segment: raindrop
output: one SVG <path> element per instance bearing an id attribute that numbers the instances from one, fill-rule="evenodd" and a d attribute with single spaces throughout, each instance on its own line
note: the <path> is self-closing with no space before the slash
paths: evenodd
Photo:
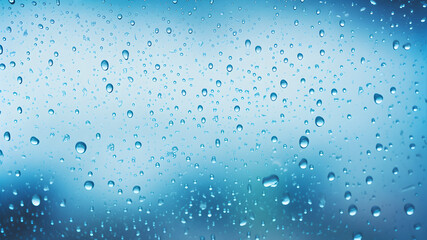
<path id="1" fill-rule="evenodd" d="M 109 94 L 110 93 L 113 91 L 113 85 L 110 83 L 106 85 L 106 90 Z"/>
<path id="2" fill-rule="evenodd" d="M 75 146 L 75 150 L 79 153 L 82 154 L 86 152 L 87 147 L 85 143 L 80 141 L 81 142 L 77 142 Z"/>
<path id="3" fill-rule="evenodd" d="M 260 53 L 262 50 L 261 46 L 256 46 L 255 48 L 255 52 L 258 53 Z"/>
<path id="4" fill-rule="evenodd" d="M 377 93 L 375 93 L 374 96 L 374 101 L 377 105 L 378 104 L 382 103 L 383 99 L 383 96 Z"/>
<path id="5" fill-rule="evenodd" d="M 324 120 L 321 116 L 317 116 L 315 119 L 315 123 L 317 127 L 322 127 L 324 124 Z"/>
<path id="6" fill-rule="evenodd" d="M 129 52 L 127 50 L 123 50 L 122 53 L 123 58 L 126 60 L 130 59 L 129 58 Z"/>
<path id="7" fill-rule="evenodd" d="M 85 189 L 89 191 L 90 190 L 92 190 L 94 186 L 94 182 L 92 181 L 86 181 L 84 184 Z"/>
<path id="8" fill-rule="evenodd" d="M 278 176 L 273 174 L 274 175 L 267 176 L 269 177 L 264 177 L 262 181 L 262 183 L 264 187 L 275 187 L 277 186 L 279 182 L 279 178 Z"/>
<path id="9" fill-rule="evenodd" d="M 373 206 L 371 209 L 371 212 L 374 217 L 379 217 L 381 213 L 381 209 L 377 206 Z"/>
<path id="10" fill-rule="evenodd" d="M 283 78 L 280 82 L 280 86 L 283 88 L 286 88 L 288 85 L 287 81 L 284 79 Z"/>
<path id="11" fill-rule="evenodd" d="M 103 60 L 101 63 L 101 66 L 102 70 L 107 71 L 109 68 L 109 64 L 107 60 Z"/>
<path id="12" fill-rule="evenodd" d="M 409 216 L 414 214 L 415 209 L 414 205 L 410 204 L 412 203 L 408 203 L 404 205 L 404 209 L 405 213 Z"/>
<path id="13" fill-rule="evenodd" d="M 348 209 L 348 213 L 350 216 L 354 216 L 356 215 L 358 210 L 356 206 L 353 204 L 351 205 L 350 205 Z"/>
<path id="14" fill-rule="evenodd" d="M 303 149 L 307 148 L 309 144 L 309 139 L 305 136 L 301 136 L 299 140 L 299 146 Z"/>
<path id="15" fill-rule="evenodd" d="M 35 194 L 35 196 L 34 194 L 31 201 L 33 205 L 37 207 L 38 206 L 40 205 L 41 201 L 41 199 L 39 195 Z"/>
<path id="16" fill-rule="evenodd" d="M 30 138 L 30 143 L 34 145 L 38 145 L 40 141 L 39 140 L 39 139 L 33 136 L 33 137 Z"/>

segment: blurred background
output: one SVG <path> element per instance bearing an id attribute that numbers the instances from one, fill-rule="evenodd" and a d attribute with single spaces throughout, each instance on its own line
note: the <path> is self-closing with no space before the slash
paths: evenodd
<path id="1" fill-rule="evenodd" d="M 6 0 L 0 3 L 0 239 L 253 239 L 427 239 L 426 125 L 427 1 L 311 1 L 222 1 L 218 0 L 126 1 L 74 1 L 56 0 L 34 1 Z"/>

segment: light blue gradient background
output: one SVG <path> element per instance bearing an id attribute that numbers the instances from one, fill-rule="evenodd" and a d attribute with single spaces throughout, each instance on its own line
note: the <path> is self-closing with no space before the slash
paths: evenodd
<path id="1" fill-rule="evenodd" d="M 1 3 L 0 44 L 4 49 L 0 59 L 7 67 L 0 71 L 0 133 L 11 132 L 11 141 L 0 139 L 0 189 L 1 237 L 7 239 L 103 239 L 257 239 L 353 239 L 354 233 L 362 233 L 364 239 L 425 239 L 426 233 L 426 100 L 427 24 L 421 21 L 427 14 L 426 8 L 420 1 L 401 7 L 399 2 L 339 1 L 214 1 L 178 1 L 177 5 L 169 1 L 62 1 L 59 6 L 53 1 L 30 3 L 17 0 L 15 4 Z M 280 180 L 277 188 L 263 188 L 262 177 L 277 174 Z M 78 154 L 74 148 L 77 141 L 83 141 L 89 146 L 85 154 Z M 31 198 L 35 193 L 46 199 L 37 207 L 31 206 Z M 307 149 L 300 149 L 298 141 L 304 134 L 311 140 Z M 415 205 L 415 215 L 407 216 L 403 209 L 406 202 Z M 305 157 L 314 169 L 300 169 L 298 163 Z M 370 208 L 375 205 L 381 208 L 381 217 L 373 218 Z M 326 121 L 323 127 L 315 127 L 314 118 L 321 115 Z M 356 216 L 348 216 L 348 208 L 353 203 L 359 208 Z M 384 101 L 377 106 L 372 98 L 375 93 L 383 94 Z M 95 188 L 88 192 L 83 186 L 88 179 L 95 183 Z M 292 202 L 285 207 L 280 202 L 287 192 Z M 99 63 L 108 59 L 110 69 L 103 71 Z M 29 140 L 34 135 L 41 141 L 38 146 L 31 145 Z M 115 85 L 112 94 L 106 91 L 107 82 Z M 124 48 L 131 54 L 127 61 L 121 56 Z M 334 171 L 336 179 L 329 183 L 327 174 Z M 379 152 L 374 148 L 378 142 L 387 148 Z M 139 195 L 131 191 L 135 185 L 142 186 Z M 394 51 L 391 43 L 399 39 L 400 47 Z M 288 87 L 281 89 L 280 79 L 287 79 Z M 352 199 L 344 200 L 344 191 L 351 191 Z M 364 183 L 367 176 L 373 176 L 373 185 Z M 278 100 L 270 101 L 272 91 L 278 94 Z M 404 43 L 411 43 L 410 51 L 402 48 Z M 135 114 L 131 119 L 125 115 L 129 109 Z M 233 72 L 225 71 L 228 64 L 233 64 Z M 399 175 L 391 174 L 394 167 L 399 167 Z M 243 124 L 243 132 L 236 131 L 237 124 Z M 143 144 L 141 149 L 134 148 L 137 140 Z M 116 182 L 113 188 L 106 186 L 109 180 Z M 203 87 L 209 91 L 207 97 L 201 94 Z M 250 39 L 251 47 L 245 47 L 245 39 Z M 318 99 L 324 101 L 321 107 L 315 106 Z M 326 32 L 323 38 L 318 35 L 321 28 Z M 257 45 L 263 48 L 259 54 L 254 50 Z M 301 61 L 296 58 L 299 52 L 305 56 Z M 414 230 L 414 224 L 421 224 L 421 230 Z M 215 146 L 215 139 L 221 139 L 220 147 Z M 22 76 L 23 83 L 18 85 L 17 76 Z M 389 93 L 391 86 L 396 88 L 396 94 Z M 240 105 L 240 113 L 233 110 L 235 105 Z M 339 26 L 339 20 L 345 20 L 344 28 Z M 331 96 L 331 89 L 337 89 L 337 95 Z M 48 109 L 54 109 L 55 115 L 48 115 Z M 277 136 L 278 142 L 271 142 L 271 136 Z M 15 177 L 15 170 L 20 170 L 21 176 Z M 66 208 L 59 206 L 65 198 Z M 327 53 L 320 57 L 321 48 Z M 169 26 L 172 34 L 165 33 Z M 210 162 L 214 155 L 217 163 Z M 63 140 L 68 133 L 70 140 Z"/>

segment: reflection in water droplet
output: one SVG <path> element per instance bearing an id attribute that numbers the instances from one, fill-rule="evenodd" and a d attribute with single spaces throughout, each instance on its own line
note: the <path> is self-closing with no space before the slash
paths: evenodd
<path id="1" fill-rule="evenodd" d="M 262 183 L 264 187 L 275 187 L 277 186 L 279 182 L 279 178 L 278 176 L 273 174 L 274 175 L 267 176 L 269 177 L 264 177 L 262 181 Z"/>

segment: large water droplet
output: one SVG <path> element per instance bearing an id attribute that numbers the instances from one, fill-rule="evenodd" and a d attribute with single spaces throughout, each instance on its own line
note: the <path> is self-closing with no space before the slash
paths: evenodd
<path id="1" fill-rule="evenodd" d="M 262 183 L 264 187 L 275 187 L 277 186 L 279 182 L 279 178 L 278 176 L 273 174 L 274 175 L 267 176 L 269 177 L 264 177 L 262 181 Z"/>
<path id="2" fill-rule="evenodd" d="M 101 66 L 102 70 L 107 71 L 109 68 L 109 64 L 107 60 L 103 60 L 101 63 Z"/>
<path id="3" fill-rule="evenodd" d="M 258 53 L 260 53 L 262 50 L 261 46 L 256 46 L 255 48 L 255 52 Z"/>
<path id="4" fill-rule="evenodd" d="M 86 152 L 87 147 L 85 143 L 80 141 L 81 142 L 77 142 L 75 146 L 75 150 L 79 153 L 82 154 Z"/>
<path id="5" fill-rule="evenodd" d="M 305 136 L 301 136 L 299 140 L 299 146 L 303 149 L 307 148 L 309 144 L 309 139 Z"/>

